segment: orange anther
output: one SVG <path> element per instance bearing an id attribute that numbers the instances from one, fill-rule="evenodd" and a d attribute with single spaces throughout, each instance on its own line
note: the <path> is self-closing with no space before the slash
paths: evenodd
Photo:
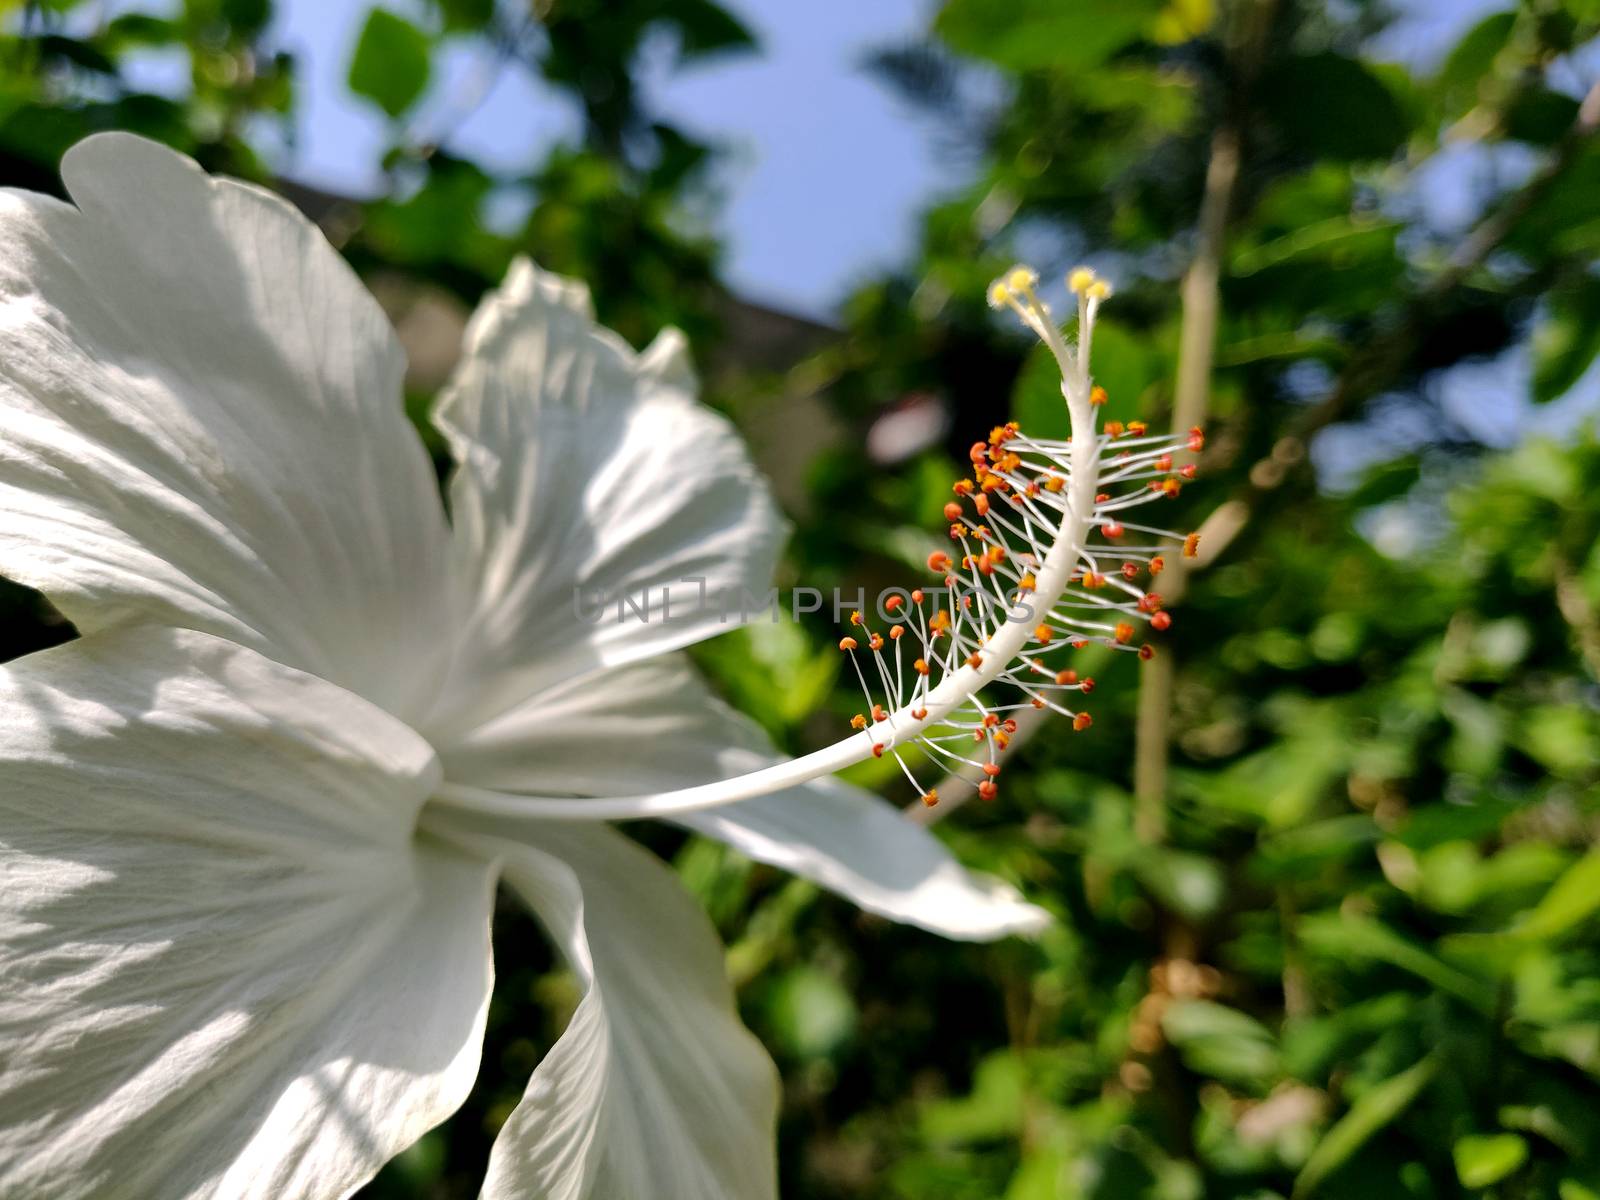
<path id="1" fill-rule="evenodd" d="M 919 605 L 923 603 L 924 599 L 924 594 L 921 589 L 914 589 L 911 594 L 912 602 Z"/>
<path id="2" fill-rule="evenodd" d="M 1155 651 L 1153 647 L 1148 644 L 1142 644 L 1138 651 L 1138 655 L 1141 660 L 1147 661 L 1151 659 L 1155 656 Z"/>
<path id="3" fill-rule="evenodd" d="M 969 458 L 975 464 L 983 463 L 988 459 L 988 447 L 986 443 L 980 441 L 972 444 L 969 451 Z"/>
<path id="4" fill-rule="evenodd" d="M 884 609 L 888 612 L 896 612 L 902 607 L 905 601 L 904 595 L 898 593 L 894 593 L 885 598 L 883 605 Z"/>
<path id="5" fill-rule="evenodd" d="M 1031 701 L 1031 705 L 1036 709 L 1042 709 L 1046 707 L 1044 700 L 1037 698 L 1033 698 Z"/>
<path id="6" fill-rule="evenodd" d="M 954 483 L 952 489 L 955 494 L 962 496 L 972 495 L 975 485 L 973 481 L 968 479 L 961 479 Z"/>
<path id="7" fill-rule="evenodd" d="M 872 751 L 875 758 L 882 758 L 886 748 L 883 743 L 875 743 L 872 748 Z"/>
<path id="8" fill-rule="evenodd" d="M 1106 391 L 1103 387 L 1096 385 L 1091 389 L 1090 398 L 1091 405 L 1102 406 L 1108 402 L 1108 395 Z"/>
<path id="9" fill-rule="evenodd" d="M 914 671 L 920 675 L 925 676 L 929 676 L 931 668 L 925 659 L 917 658 L 913 664 Z"/>
<path id="10" fill-rule="evenodd" d="M 1148 430 L 1148 426 L 1145 422 L 1138 420 L 1133 420 L 1128 423 L 1127 429 L 1129 434 L 1135 436 L 1142 436 L 1146 434 Z"/>
<path id="11" fill-rule="evenodd" d="M 911 711 L 911 715 L 914 720 L 920 721 L 926 719 L 929 711 L 925 708 L 916 708 Z"/>
<path id="12" fill-rule="evenodd" d="M 1122 564 L 1121 572 L 1126 579 L 1131 580 L 1137 577 L 1138 572 L 1138 568 L 1136 564 L 1132 562 L 1126 562 Z"/>
<path id="13" fill-rule="evenodd" d="M 966 660 L 966 665 L 975 669 L 981 668 L 983 660 L 979 654 L 973 652 Z"/>
<path id="14" fill-rule="evenodd" d="M 951 561 L 948 555 L 942 552 L 934 552 L 927 558 L 927 565 L 930 570 L 937 572 L 948 571 Z"/>
<path id="15" fill-rule="evenodd" d="M 1116 643 L 1123 644 L 1130 642 L 1135 632 L 1133 625 L 1125 622 L 1119 622 L 1115 627 L 1114 635 Z"/>
<path id="16" fill-rule="evenodd" d="M 990 508 L 990 502 L 988 496 L 983 493 L 979 493 L 974 499 L 975 508 L 980 517 L 987 516 Z"/>
<path id="17" fill-rule="evenodd" d="M 852 716 L 850 724 L 852 728 L 859 731 L 866 729 L 868 723 L 865 716 L 861 714 L 856 714 Z"/>
<path id="18" fill-rule="evenodd" d="M 1152 558 L 1148 565 L 1148 568 L 1152 576 L 1161 574 L 1165 567 L 1165 562 L 1163 557 L 1158 555 Z"/>
<path id="19" fill-rule="evenodd" d="M 1093 691 L 1095 687 L 1095 680 L 1091 677 L 1084 677 L 1079 686 L 1080 692 L 1087 694 Z"/>
<path id="20" fill-rule="evenodd" d="M 1126 429 L 1125 425 L 1119 421 L 1107 421 L 1104 427 L 1104 431 L 1108 437 L 1115 438 L 1122 436 Z"/>
<path id="21" fill-rule="evenodd" d="M 1124 526 L 1118 522 L 1113 520 L 1105 523 L 1101 526 L 1101 532 L 1106 538 L 1113 539 L 1122 537 L 1125 532 Z"/>
<path id="22" fill-rule="evenodd" d="M 903 625 L 897 624 L 891 627 L 888 637 L 892 640 L 897 640 L 904 635 L 905 629 Z"/>
<path id="23" fill-rule="evenodd" d="M 996 764 L 993 763 L 983 764 L 982 769 L 985 774 L 991 778 L 997 777 L 1001 772 L 1001 768 Z"/>
<path id="24" fill-rule="evenodd" d="M 1154 467 L 1157 472 L 1163 472 L 1170 471 L 1172 467 L 1172 459 L 1170 454 L 1164 454 L 1155 461 Z"/>
<path id="25" fill-rule="evenodd" d="M 1171 627 L 1172 621 L 1171 614 L 1164 611 L 1158 611 L 1152 617 L 1150 622 L 1153 628 L 1159 631 L 1164 631 Z"/>
<path id="26" fill-rule="evenodd" d="M 1080 732 L 1090 727 L 1093 723 L 1092 718 L 1087 712 L 1078 712 L 1073 718 L 1073 729 Z"/>
<path id="27" fill-rule="evenodd" d="M 1055 682 L 1059 685 L 1066 686 L 1077 682 L 1078 678 L 1076 671 L 1069 669 L 1065 669 L 1058 672 L 1055 677 Z"/>
<path id="28" fill-rule="evenodd" d="M 982 723 L 985 728 L 993 728 L 999 725 L 1000 719 L 995 713 L 986 713 L 982 719 Z"/>
<path id="29" fill-rule="evenodd" d="M 869 642 L 870 649 L 874 651 L 880 651 L 884 644 L 884 640 L 882 636 L 875 632 L 870 635 Z"/>
<path id="30" fill-rule="evenodd" d="M 996 798 L 998 794 L 998 789 L 996 784 L 991 780 L 985 780 L 977 787 L 977 793 L 981 800 L 988 802 L 993 802 Z"/>
<path id="31" fill-rule="evenodd" d="M 851 612 L 850 621 L 851 624 L 858 627 L 864 625 L 864 619 L 859 609 Z"/>
<path id="32" fill-rule="evenodd" d="M 1018 727 L 1017 722 L 1013 719 L 1008 719 L 1002 723 L 1002 727 L 1007 734 L 1015 734 Z"/>
<path id="33" fill-rule="evenodd" d="M 963 512 L 962 506 L 954 502 L 948 502 L 943 509 L 944 516 L 947 521 L 957 521 L 961 519 Z"/>
<path id="34" fill-rule="evenodd" d="M 1161 482 L 1161 490 L 1166 497 L 1173 498 L 1179 495 L 1181 491 L 1181 484 L 1177 478 L 1170 476 Z"/>
<path id="35" fill-rule="evenodd" d="M 1199 452 L 1204 448 L 1205 438 L 1204 431 L 1198 426 L 1194 426 L 1190 431 L 1187 445 L 1189 450 L 1193 452 Z"/>
<path id="36" fill-rule="evenodd" d="M 1058 493 L 1063 490 L 1066 483 L 1065 477 L 1052 474 L 1046 480 L 1044 485 L 1047 490 L 1053 493 Z"/>
<path id="37" fill-rule="evenodd" d="M 1030 572 L 1022 575 L 1018 581 L 1017 585 L 1018 591 L 1035 591 L 1037 584 L 1035 576 Z"/>
<path id="38" fill-rule="evenodd" d="M 1000 750 L 1004 750 L 1010 745 L 1010 736 L 1003 731 L 995 733 L 993 738 L 995 746 Z"/>
<path id="39" fill-rule="evenodd" d="M 874 722 L 881 722 L 887 720 L 888 715 L 881 704 L 874 704 L 871 711 Z"/>
<path id="40" fill-rule="evenodd" d="M 1198 532 L 1192 532 L 1185 537 L 1183 545 L 1183 555 L 1187 558 L 1193 558 L 1197 557 L 1200 536 Z"/>
<path id="41" fill-rule="evenodd" d="M 1054 631 L 1046 624 L 1042 623 L 1035 628 L 1033 636 L 1035 640 L 1043 644 L 1047 644 L 1053 640 L 1054 636 Z"/>
<path id="42" fill-rule="evenodd" d="M 939 798 L 937 789 L 934 788 L 925 793 L 920 797 L 923 804 L 930 808 L 934 806 L 938 803 Z"/>
<path id="43" fill-rule="evenodd" d="M 841 639 L 838 644 L 841 651 L 853 651 L 858 648 L 858 644 L 855 638 L 847 636 Z"/>

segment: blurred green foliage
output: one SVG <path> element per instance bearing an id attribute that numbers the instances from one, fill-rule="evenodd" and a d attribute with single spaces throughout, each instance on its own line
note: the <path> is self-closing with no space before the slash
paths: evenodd
<path id="1" fill-rule="evenodd" d="M 1591 87 L 1599 8 L 1590 0 L 1524 0 L 1488 14 L 1424 71 L 1381 60 L 1372 45 L 1391 15 L 1375 0 L 945 0 L 922 42 L 883 49 L 874 64 L 972 164 L 970 184 L 929 201 L 918 258 L 849 297 L 840 335 L 793 371 L 721 377 L 713 399 L 754 425 L 798 391 L 820 390 L 846 435 L 815 450 L 785 576 L 821 589 L 902 582 L 931 546 L 962 446 L 1011 413 L 1037 429 L 1060 420 L 1049 365 L 983 306 L 984 284 L 1024 252 L 1054 266 L 1088 257 L 1120 285 L 1095 350 L 1112 417 L 1172 418 L 1185 329 L 1214 314 L 1214 353 L 1199 396 L 1211 435 L 1201 480 L 1176 501 L 1172 524 L 1196 526 L 1226 504 L 1217 560 L 1191 577 L 1160 673 L 1103 661 L 1092 733 L 1047 726 L 1013 754 L 1000 804 L 965 808 L 940 827 L 965 860 L 1015 879 L 1062 918 L 1037 944 L 955 946 L 885 923 L 715 846 L 650 832 L 726 934 L 746 1016 L 784 1068 L 784 1194 L 826 1200 L 1276 1197 L 1600 1197 L 1600 504 L 1600 443 L 1591 429 L 1490 447 L 1451 397 L 1462 368 L 1508 353 L 1524 365 L 1469 400 L 1518 430 L 1576 389 L 1593 395 L 1600 336 L 1600 99 Z M 757 49 L 747 28 L 711 0 L 436 0 L 372 10 L 348 68 L 349 88 L 391 119 L 390 193 L 329 226 L 360 271 L 428 283 L 471 303 L 519 251 L 591 281 L 603 316 L 638 343 L 670 321 L 688 328 L 701 355 L 723 354 L 711 179 L 717 151 L 660 119 L 637 84 L 640 51 L 664 38 L 680 60 Z M 5 183 L 50 188 L 64 147 L 93 129 L 134 128 L 229 171 L 271 182 L 270 131 L 289 135 L 296 64 L 276 47 L 268 0 L 209 0 L 107 9 L 59 0 L 9 6 L 0 43 L 0 172 Z M 575 1000 L 526 918 L 506 907 L 483 1079 L 461 1115 L 391 1165 L 368 1196 L 472 1196 L 489 1141 Z M 575 100 L 581 134 L 510 174 L 452 153 L 449 124 L 421 120 L 440 47 L 461 41 Z M 699 656 L 726 693 L 794 751 L 833 737 L 851 711 L 826 623 L 784 623 L 729 634 Z M 868 464 L 860 435 L 889 403 L 929 396 L 952 414 L 950 443 Z M 149 95 L 127 83 L 125 64 L 151 47 L 188 55 L 191 85 L 181 96 Z M 66 637 L 15 591 L 1 594 L 7 655 Z M 1477 215 L 1467 228 L 1438 223 L 1428 199 L 1443 188 Z M 515 224 L 490 222 L 492 199 L 522 199 Z M 899 780 L 865 771 L 863 781 L 905 801 Z M 1189 265 L 1210 258 L 1219 282 L 1209 290 Z"/>

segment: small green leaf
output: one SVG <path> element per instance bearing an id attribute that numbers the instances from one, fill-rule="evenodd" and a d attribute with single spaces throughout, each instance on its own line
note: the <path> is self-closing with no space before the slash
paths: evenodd
<path id="1" fill-rule="evenodd" d="M 1292 1195 L 1297 1200 L 1311 1196 L 1324 1180 L 1347 1161 L 1371 1138 L 1391 1123 L 1413 1103 L 1431 1080 L 1437 1069 L 1436 1061 L 1430 1055 L 1402 1072 L 1374 1086 L 1359 1097 L 1344 1116 L 1330 1129 L 1313 1150 L 1296 1178 Z"/>
<path id="2" fill-rule="evenodd" d="M 1453 1154 L 1457 1175 L 1463 1187 L 1475 1189 L 1485 1188 L 1507 1177 L 1521 1167 L 1528 1157 L 1529 1150 L 1525 1139 L 1514 1133 L 1501 1133 L 1492 1135 L 1470 1135 L 1460 1138 L 1454 1145 Z"/>
<path id="3" fill-rule="evenodd" d="M 1581 286 L 1552 292 L 1549 297 L 1549 310 L 1535 329 L 1532 340 L 1534 375 L 1533 399 L 1542 404 L 1561 397 L 1578 382 L 1600 352 L 1600 280 L 1586 278 Z"/>
<path id="4" fill-rule="evenodd" d="M 1136 39 L 1161 12 L 1161 5 L 1150 0 L 1076 0 L 1068 5 L 1056 0 L 948 0 L 936 19 L 936 31 L 958 52 L 986 59 L 1006 69 L 1021 71 L 1052 68 L 1066 71 L 1093 68 Z"/>
<path id="5" fill-rule="evenodd" d="M 352 91 L 373 101 L 392 118 L 397 118 L 416 102 L 426 88 L 430 73 L 430 43 L 427 35 L 407 20 L 381 8 L 372 10 L 360 35 L 350 67 L 348 82 Z"/>
<path id="6" fill-rule="evenodd" d="M 802 966 L 788 971 L 778 983 L 769 1001 L 768 1016 L 779 1044 L 798 1058 L 820 1058 L 828 1056 L 848 1042 L 855 1032 L 857 1013 L 855 1002 L 839 982 L 830 975 L 814 967 Z"/>
<path id="7" fill-rule="evenodd" d="M 1516 937 L 1526 939 L 1544 939 L 1559 936 L 1590 917 L 1600 908 L 1600 850 L 1594 850 L 1581 858 L 1564 872 L 1530 913 L 1512 932 Z"/>
<path id="8" fill-rule="evenodd" d="M 1408 135 L 1408 120 L 1394 95 L 1368 66 L 1354 59 L 1331 52 L 1284 57 L 1262 75 L 1258 92 L 1264 111 L 1270 113 L 1287 145 L 1299 153 L 1323 158 L 1350 161 L 1387 158 L 1398 150 Z"/>

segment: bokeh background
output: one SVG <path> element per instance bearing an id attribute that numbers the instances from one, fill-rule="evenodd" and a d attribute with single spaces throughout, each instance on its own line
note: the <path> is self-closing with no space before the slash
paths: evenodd
<path id="1" fill-rule="evenodd" d="M 783 1068 L 783 1194 L 807 1200 L 1019 1200 L 1238 1197 L 1600 1197 L 1600 449 L 1600 274 L 1600 0 L 485 0 L 189 0 L 181 4 L 0 0 L 0 183 L 56 191 L 60 153 L 92 130 L 133 129 L 285 193 L 319 222 L 392 313 L 412 356 L 407 405 L 420 424 L 454 357 L 464 316 L 517 252 L 589 281 L 603 317 L 638 345 L 669 322 L 689 331 L 712 402 L 743 427 L 796 525 L 783 582 L 851 591 L 919 578 L 966 444 L 1009 416 L 1045 434 L 1063 427 L 1050 366 L 982 301 L 986 282 L 1019 257 L 1058 272 L 1086 260 L 1117 282 L 1094 356 L 1114 416 L 1211 431 L 1200 480 L 1175 501 L 1171 524 L 1207 530 L 1200 564 L 1171 585 L 1177 619 L 1153 663 L 1084 659 L 1100 680 L 1091 732 L 1041 721 L 1018 740 L 998 803 L 956 805 L 939 827 L 965 860 L 1012 878 L 1061 919 L 1039 942 L 966 947 L 889 925 L 719 847 L 644 828 L 719 924 L 745 1015 Z M 372 1200 L 472 1197 L 492 1138 L 576 999 L 533 922 L 507 904 L 496 921 L 499 975 L 480 1085 L 458 1117 L 399 1158 L 362 1195 Z M 836 738 L 855 709 L 826 616 L 733 632 L 698 655 L 723 692 L 796 752 Z M 10 657 L 72 635 L 34 596 L 0 590 L 0 653 Z M 858 781 L 910 801 L 898 778 L 863 768 Z"/>

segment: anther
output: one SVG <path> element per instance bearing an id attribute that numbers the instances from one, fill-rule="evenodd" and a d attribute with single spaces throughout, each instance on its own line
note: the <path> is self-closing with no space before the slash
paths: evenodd
<path id="1" fill-rule="evenodd" d="M 858 644 L 855 638 L 847 636 L 841 639 L 838 644 L 841 651 L 853 651 L 858 648 Z"/>
<path id="2" fill-rule="evenodd" d="M 1079 712 L 1073 718 L 1072 726 L 1074 730 L 1080 732 L 1088 728 L 1093 724 L 1092 717 L 1087 712 Z"/>

